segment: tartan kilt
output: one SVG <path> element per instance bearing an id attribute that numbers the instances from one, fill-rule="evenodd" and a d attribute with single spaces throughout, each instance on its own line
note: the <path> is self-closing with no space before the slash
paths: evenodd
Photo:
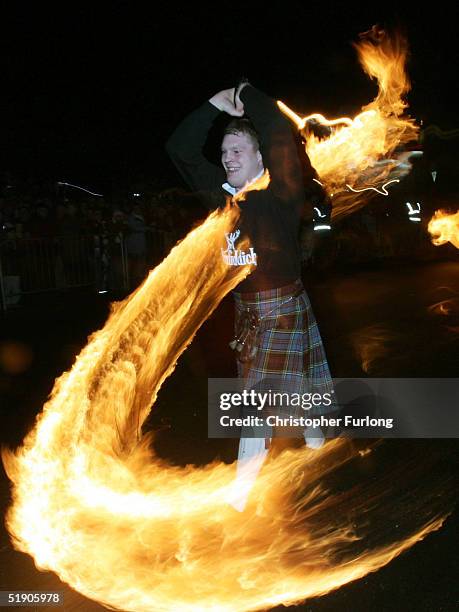
<path id="1" fill-rule="evenodd" d="M 243 310 L 248 308 L 256 313 L 261 320 L 259 333 L 257 337 L 257 353 L 252 361 L 245 363 L 237 362 L 239 377 L 245 380 L 244 388 L 267 391 L 273 382 L 277 391 L 280 387 L 290 393 L 333 393 L 333 385 L 320 333 L 309 300 L 300 280 L 293 284 L 275 289 L 251 293 L 234 293 L 236 312 L 236 326 Z M 285 409 L 276 407 L 276 413 L 281 416 L 306 417 L 326 414 L 337 411 L 333 401 L 330 406 L 321 406 L 305 409 L 301 406 L 291 406 Z"/>

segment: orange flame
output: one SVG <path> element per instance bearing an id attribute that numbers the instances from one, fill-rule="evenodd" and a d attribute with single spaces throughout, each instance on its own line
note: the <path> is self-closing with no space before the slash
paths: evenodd
<path id="1" fill-rule="evenodd" d="M 269 186 L 270 180 L 270 175 L 268 170 L 265 170 L 261 177 L 252 182 L 246 184 L 242 190 L 237 193 L 232 197 L 232 202 L 236 203 L 244 201 L 247 193 L 251 191 L 256 191 L 265 190 Z"/>
<path id="2" fill-rule="evenodd" d="M 428 231 L 431 235 L 433 244 L 439 246 L 449 242 L 459 249 L 459 211 L 453 214 L 448 213 L 442 210 L 437 210 L 428 225 Z"/>
<path id="3" fill-rule="evenodd" d="M 329 120 L 317 113 L 302 118 L 280 101 L 279 108 L 294 122 L 305 138 L 306 151 L 327 193 L 333 197 L 333 216 L 337 218 L 350 213 L 365 204 L 372 193 L 377 192 L 387 196 L 386 186 L 398 181 L 411 170 L 409 159 L 412 153 L 394 154 L 397 147 L 416 139 L 419 131 L 413 120 L 403 114 L 407 106 L 402 97 L 409 91 L 410 85 L 405 70 L 407 47 L 406 41 L 399 36 L 392 39 L 374 28 L 355 45 L 361 63 L 366 73 L 377 80 L 379 90 L 375 99 L 362 108 L 362 112 L 353 119 L 345 117 Z M 310 128 L 315 121 L 331 129 L 328 138 L 318 138 Z"/>

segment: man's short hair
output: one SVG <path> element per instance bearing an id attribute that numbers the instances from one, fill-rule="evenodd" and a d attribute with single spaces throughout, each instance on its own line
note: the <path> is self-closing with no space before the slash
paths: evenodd
<path id="1" fill-rule="evenodd" d="M 231 120 L 224 131 L 224 135 L 230 134 L 235 135 L 246 134 L 253 146 L 255 150 L 261 150 L 261 139 L 250 120 L 246 118 L 236 118 Z"/>

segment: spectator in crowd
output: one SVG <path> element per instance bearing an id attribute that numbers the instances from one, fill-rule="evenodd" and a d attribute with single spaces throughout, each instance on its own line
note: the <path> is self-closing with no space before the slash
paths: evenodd
<path id="1" fill-rule="evenodd" d="M 146 271 L 146 260 L 147 248 L 146 234 L 148 229 L 140 205 L 135 204 L 132 208 L 127 218 L 127 232 L 125 241 L 129 265 L 129 279 L 131 288 L 135 288 L 144 278 Z"/>
<path id="2" fill-rule="evenodd" d="M 36 238 L 49 238 L 55 235 L 56 228 L 53 220 L 51 217 L 49 208 L 45 203 L 39 202 L 31 219 L 29 227 L 31 237 Z"/>

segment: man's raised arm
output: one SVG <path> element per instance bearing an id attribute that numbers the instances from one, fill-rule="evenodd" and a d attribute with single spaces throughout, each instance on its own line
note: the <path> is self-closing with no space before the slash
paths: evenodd
<path id="1" fill-rule="evenodd" d="M 281 112 L 277 106 L 276 101 L 249 84 L 243 84 L 236 97 L 243 105 L 246 114 L 253 124 L 261 139 L 262 153 L 265 167 L 269 169 L 273 189 L 281 199 L 287 200 L 304 198 L 304 187 L 303 172 L 298 155 L 298 147 L 293 135 L 290 123 Z"/>
<path id="2" fill-rule="evenodd" d="M 234 116 L 242 116 L 243 108 L 234 106 L 234 88 L 220 91 L 184 119 L 179 125 L 166 143 L 166 150 L 184 179 L 191 188 L 198 191 L 211 191 L 221 187 L 222 183 L 225 179 L 225 174 L 223 168 L 215 165 L 208 161 L 202 152 L 210 129 L 214 121 L 222 111 Z"/>

